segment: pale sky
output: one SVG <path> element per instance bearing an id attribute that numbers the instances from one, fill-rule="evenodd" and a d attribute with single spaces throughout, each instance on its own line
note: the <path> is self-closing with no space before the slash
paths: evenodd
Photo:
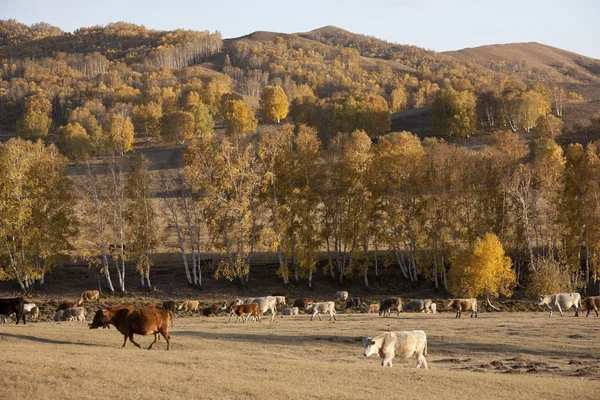
<path id="1" fill-rule="evenodd" d="M 123 21 L 142 24 L 151 29 L 170 30 L 181 28 L 197 30 L 220 30 L 224 38 L 238 37 L 259 30 L 289 33 L 309 31 L 327 25 L 334 25 L 353 32 L 373 36 L 392 42 L 414 45 L 438 51 L 452 50 L 489 44 L 523 42 L 538 42 L 600 59 L 600 0 L 346 0 L 342 1 L 324 0 L 208 0 L 0 0 L 0 19 L 15 19 L 27 25 L 42 21 L 55 25 L 66 31 L 93 25 L 104 25 L 110 22 Z"/>

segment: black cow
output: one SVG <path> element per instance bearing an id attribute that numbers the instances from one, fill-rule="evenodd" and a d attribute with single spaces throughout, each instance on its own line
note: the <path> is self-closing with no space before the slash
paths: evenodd
<path id="1" fill-rule="evenodd" d="M 16 314 L 16 323 L 18 324 L 21 317 L 24 325 L 26 323 L 24 309 L 25 300 L 21 297 L 19 298 L 0 299 L 0 314 L 8 316 L 14 313 Z"/>
<path id="2" fill-rule="evenodd" d="M 162 307 L 163 310 L 166 310 L 174 312 L 176 304 L 175 301 L 169 300 L 163 302 Z"/>
<path id="3" fill-rule="evenodd" d="M 346 301 L 346 309 L 351 308 L 357 307 L 361 307 L 362 306 L 362 302 L 359 296 L 354 298 L 351 298 Z"/>

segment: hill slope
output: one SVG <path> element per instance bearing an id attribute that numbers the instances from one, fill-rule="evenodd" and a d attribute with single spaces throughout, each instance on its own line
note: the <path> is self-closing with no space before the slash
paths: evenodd
<path id="1" fill-rule="evenodd" d="M 469 61 L 494 70 L 506 70 L 506 68 L 515 69 L 517 63 L 554 72 L 573 79 L 583 81 L 600 81 L 600 61 L 561 49 L 534 42 L 526 43 L 497 44 L 446 52 L 444 53 L 460 60 Z"/>

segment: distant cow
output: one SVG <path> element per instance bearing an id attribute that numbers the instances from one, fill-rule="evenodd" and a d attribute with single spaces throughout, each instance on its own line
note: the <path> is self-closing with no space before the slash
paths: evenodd
<path id="1" fill-rule="evenodd" d="M 16 316 L 16 324 L 18 324 L 21 318 L 24 324 L 26 324 L 24 308 L 25 300 L 21 297 L 18 298 L 14 298 L 0 299 L 0 315 L 6 315 L 7 317 L 14 313 Z"/>
<path id="2" fill-rule="evenodd" d="M 320 321 L 322 320 L 320 314 L 323 313 L 323 314 L 328 313 L 330 316 L 330 322 L 332 318 L 337 321 L 336 317 L 335 304 L 333 301 L 328 301 L 330 302 L 314 303 L 306 307 L 307 311 L 312 312 L 311 321 L 313 320 L 314 316 L 318 316 Z"/>
<path id="3" fill-rule="evenodd" d="M 286 306 L 287 304 L 287 300 L 288 300 L 286 296 L 275 295 L 271 297 L 275 297 L 276 301 L 276 304 L 279 305 Z"/>
<path id="4" fill-rule="evenodd" d="M 430 309 L 432 312 L 433 313 L 437 313 L 437 306 L 435 302 L 432 302 L 431 306 L 430 304 Z"/>
<path id="5" fill-rule="evenodd" d="M 309 304 L 313 303 L 313 299 L 311 298 L 305 298 L 303 299 L 298 299 L 294 301 L 293 306 L 296 307 L 303 309 L 305 309 Z"/>
<path id="6" fill-rule="evenodd" d="M 81 307 L 76 307 L 74 308 L 70 308 L 63 311 L 63 317 L 68 321 L 85 321 L 86 313 L 85 308 Z"/>
<path id="7" fill-rule="evenodd" d="M 473 298 L 468 299 L 451 299 L 447 302 L 446 307 L 451 309 L 456 310 L 456 318 L 461 318 L 463 311 L 471 311 L 471 319 L 474 314 L 477 318 L 477 299 Z"/>
<path id="8" fill-rule="evenodd" d="M 167 350 L 170 350 L 170 336 L 168 332 L 169 323 L 173 324 L 173 312 L 169 310 L 151 310 L 144 308 L 123 307 L 115 310 L 111 309 L 98 310 L 95 315 L 93 321 L 89 326 L 90 329 L 95 329 L 113 324 L 124 336 L 124 342 L 122 347 L 125 347 L 128 338 L 136 347 L 141 348 L 139 344 L 134 341 L 134 334 L 143 335 L 147 335 L 154 334 L 154 341 L 149 345 L 148 350 L 158 341 L 159 333 L 163 336 L 167 343 Z"/>
<path id="9" fill-rule="evenodd" d="M 380 305 L 378 304 L 370 304 L 368 308 L 368 313 L 378 313 Z"/>
<path id="10" fill-rule="evenodd" d="M 3 314 L 0 314 L 0 323 L 2 324 L 6 324 L 7 322 L 7 320 L 8 316 Z"/>
<path id="11" fill-rule="evenodd" d="M 379 316 L 385 316 L 386 312 L 390 317 L 391 313 L 391 310 L 396 310 L 398 317 L 402 308 L 402 299 L 398 297 L 394 297 L 392 298 L 386 298 L 381 300 L 379 306 Z"/>
<path id="12" fill-rule="evenodd" d="M 410 311 L 426 313 L 433 313 L 432 305 L 435 304 L 429 299 L 424 299 L 422 300 L 414 300 L 406 304 L 404 308 L 406 311 Z"/>
<path id="13" fill-rule="evenodd" d="M 210 316 L 212 314 L 218 317 L 219 311 L 223 308 L 218 305 L 214 304 L 209 307 L 204 308 L 202 312 L 202 315 L 206 317 Z"/>
<path id="14" fill-rule="evenodd" d="M 427 353 L 427 340 L 425 332 L 421 330 L 415 331 L 407 331 L 387 332 L 374 338 L 367 337 L 363 340 L 364 350 L 363 355 L 367 357 L 373 355 L 378 354 L 381 359 L 381 365 L 392 367 L 392 361 L 395 356 L 404 357 L 410 357 L 414 354 L 416 357 L 416 369 L 422 366 L 428 370 L 428 365 L 426 357 Z"/>
<path id="15" fill-rule="evenodd" d="M 346 309 L 351 308 L 357 307 L 361 307 L 362 306 L 362 302 L 360 297 L 357 297 L 353 298 L 347 299 L 346 304 Z"/>
<path id="16" fill-rule="evenodd" d="M 198 311 L 199 307 L 199 301 L 197 300 L 189 300 L 185 301 L 179 305 L 178 310 L 182 309 L 186 311 Z"/>
<path id="17" fill-rule="evenodd" d="M 235 305 L 231 306 L 230 311 L 231 313 L 228 322 L 230 321 L 233 315 L 237 315 L 236 322 L 237 323 L 241 317 L 243 324 L 252 314 L 254 323 L 258 319 L 260 322 L 259 305 L 256 303 L 250 303 L 248 304 L 243 304 Z"/>
<path id="18" fill-rule="evenodd" d="M 288 315 L 292 316 L 294 315 L 298 315 L 299 311 L 298 307 L 290 307 L 292 308 L 287 308 L 283 310 L 282 311 L 282 316 L 284 315 Z"/>
<path id="19" fill-rule="evenodd" d="M 162 305 L 162 310 L 174 312 L 176 304 L 175 301 L 169 300 L 168 301 L 164 301 Z"/>
<path id="20" fill-rule="evenodd" d="M 272 296 L 268 296 L 264 297 L 252 298 L 247 298 L 241 301 L 242 304 L 247 304 L 254 303 L 258 304 L 259 311 L 260 316 L 268 311 L 271 313 L 271 322 L 273 321 L 276 314 L 277 314 L 277 310 L 276 306 L 277 302 L 276 298 Z M 234 302 L 235 303 L 241 302 L 237 298 Z"/>
<path id="21" fill-rule="evenodd" d="M 97 300 L 98 305 L 99 304 L 100 292 L 97 290 L 87 290 L 89 291 L 84 291 L 81 295 L 79 301 L 79 305 L 84 303 L 86 301 Z"/>
<path id="22" fill-rule="evenodd" d="M 581 298 L 580 294 L 575 292 L 576 293 L 564 293 L 540 296 L 537 304 L 541 306 L 546 305 L 549 307 L 550 311 L 549 317 L 551 317 L 554 310 L 558 309 L 562 317 L 563 315 L 563 309 L 566 310 L 575 307 L 575 317 L 579 316 L 579 311 L 581 308 Z"/>
<path id="23" fill-rule="evenodd" d="M 581 309 L 582 311 L 586 311 L 587 309 L 586 317 L 588 317 L 590 312 L 590 311 L 594 310 L 596 314 L 596 316 L 599 316 L 598 310 L 600 307 L 600 296 L 591 296 L 593 297 L 589 297 L 582 301 L 581 305 Z"/>
<path id="24" fill-rule="evenodd" d="M 55 311 L 62 311 L 70 308 L 74 308 L 78 306 L 80 302 L 76 301 L 66 301 L 61 303 L 60 303 L 58 307 Z"/>
<path id="25" fill-rule="evenodd" d="M 346 291 L 339 291 L 335 293 L 335 297 L 336 301 L 339 301 L 343 302 L 347 300 L 349 296 L 348 292 Z"/>
<path id="26" fill-rule="evenodd" d="M 38 318 L 39 316 L 39 308 L 33 303 L 25 303 L 24 306 L 24 313 L 26 314 L 30 314 L 32 318 Z"/>

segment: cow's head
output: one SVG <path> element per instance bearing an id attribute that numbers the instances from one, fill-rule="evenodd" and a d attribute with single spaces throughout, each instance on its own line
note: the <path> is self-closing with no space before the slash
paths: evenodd
<path id="1" fill-rule="evenodd" d="M 364 339 L 363 340 L 364 350 L 363 355 L 366 357 L 376 354 L 378 354 L 379 350 L 379 348 L 377 345 L 376 341 L 373 340 L 373 338 L 368 337 Z"/>
<path id="2" fill-rule="evenodd" d="M 445 305 L 446 308 L 449 308 L 453 306 L 455 301 L 454 299 L 449 299 Z"/>
<path id="3" fill-rule="evenodd" d="M 108 311 L 104 309 L 100 309 L 102 310 L 98 310 L 94 316 L 92 323 L 88 324 L 89 329 L 97 329 L 100 327 L 104 327 L 108 325 L 110 320 L 110 316 Z"/>
<path id="4" fill-rule="evenodd" d="M 177 308 L 177 310 L 181 310 L 183 308 L 184 304 L 185 303 L 181 303 Z"/>
<path id="5" fill-rule="evenodd" d="M 548 303 L 549 301 L 549 296 L 545 295 L 538 297 L 537 305 L 543 305 Z"/>

